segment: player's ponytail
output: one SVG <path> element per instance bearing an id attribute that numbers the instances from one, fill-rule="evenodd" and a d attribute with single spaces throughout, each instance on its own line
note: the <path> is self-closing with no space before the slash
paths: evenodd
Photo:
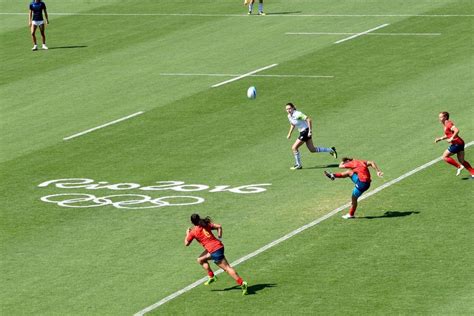
<path id="1" fill-rule="evenodd" d="M 207 217 L 203 219 L 197 214 L 192 214 L 191 217 L 191 221 L 195 226 L 199 226 L 204 227 L 209 226 L 209 225 L 212 221 L 212 220 L 208 215 Z"/>
<path id="2" fill-rule="evenodd" d="M 440 112 L 440 114 L 442 114 L 445 119 L 449 120 L 449 113 L 445 111 L 444 112 Z"/>

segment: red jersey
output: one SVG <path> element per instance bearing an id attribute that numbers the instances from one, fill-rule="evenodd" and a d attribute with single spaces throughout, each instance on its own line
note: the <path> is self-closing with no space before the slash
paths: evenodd
<path id="1" fill-rule="evenodd" d="M 367 161 L 361 160 L 353 160 L 343 164 L 344 169 L 345 168 L 352 169 L 354 173 L 358 175 L 360 181 L 365 182 L 370 182 L 371 180 L 371 176 L 367 165 Z"/>
<path id="2" fill-rule="evenodd" d="M 451 130 L 454 125 L 454 124 L 452 121 L 448 120 L 446 120 L 444 124 L 444 132 L 446 137 L 450 138 L 453 136 L 454 132 Z M 463 139 L 458 136 L 456 136 L 451 143 L 451 144 L 458 145 L 464 145 L 464 143 Z"/>
<path id="3" fill-rule="evenodd" d="M 210 254 L 218 250 L 224 246 L 221 241 L 214 236 L 211 230 L 216 228 L 212 223 L 206 227 L 196 226 L 193 227 L 188 235 L 187 241 L 190 242 L 194 239 L 196 239 Z"/>

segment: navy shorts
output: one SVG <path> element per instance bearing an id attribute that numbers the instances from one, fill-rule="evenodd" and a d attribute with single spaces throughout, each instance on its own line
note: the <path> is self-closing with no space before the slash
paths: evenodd
<path id="1" fill-rule="evenodd" d="M 221 262 L 225 257 L 224 252 L 224 247 L 221 248 L 210 254 L 211 255 L 211 259 L 217 264 Z"/>
<path id="2" fill-rule="evenodd" d="M 448 151 L 452 153 L 460 153 L 458 152 L 464 151 L 464 144 L 452 144 L 448 147 Z"/>
<path id="3" fill-rule="evenodd" d="M 357 174 L 355 173 L 351 176 L 351 180 L 354 182 L 355 186 L 353 190 L 352 195 L 358 198 L 366 191 L 370 188 L 370 182 L 364 182 L 360 181 Z"/>
<path id="4" fill-rule="evenodd" d="M 309 134 L 309 128 L 306 129 L 300 132 L 300 134 L 298 138 L 300 140 L 304 142 L 305 142 L 310 139 L 311 139 L 311 136 L 307 135 Z"/>

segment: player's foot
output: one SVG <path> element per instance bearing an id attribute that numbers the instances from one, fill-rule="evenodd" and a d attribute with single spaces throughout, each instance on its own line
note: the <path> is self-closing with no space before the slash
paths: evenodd
<path id="1" fill-rule="evenodd" d="M 344 215 L 341 217 L 344 219 L 353 219 L 356 217 L 354 215 L 350 215 L 349 213 Z"/>
<path id="2" fill-rule="evenodd" d="M 265 16 L 266 15 L 263 11 L 259 11 L 258 15 Z"/>
<path id="3" fill-rule="evenodd" d="M 241 287 L 242 291 L 242 295 L 247 295 L 248 293 L 248 286 L 247 282 L 243 281 Z"/>
<path id="4" fill-rule="evenodd" d="M 333 157 L 337 159 L 338 155 L 337 154 L 336 148 L 335 147 L 331 147 L 331 151 L 332 150 L 330 153 Z"/>
<path id="5" fill-rule="evenodd" d="M 34 45 L 32 49 L 32 51 L 36 51 L 38 49 L 37 45 Z"/>
<path id="6" fill-rule="evenodd" d="M 248 13 L 246 14 L 251 15 L 252 13 L 252 11 L 248 11 Z"/>
<path id="7" fill-rule="evenodd" d="M 208 286 L 209 285 L 217 281 L 217 277 L 216 276 L 212 276 L 214 277 L 207 279 L 209 280 L 205 282 L 204 285 Z"/>
<path id="8" fill-rule="evenodd" d="M 326 176 L 327 177 L 332 180 L 335 180 L 335 177 L 333 173 L 326 171 L 324 171 L 324 173 Z"/>
<path id="9" fill-rule="evenodd" d="M 289 169 L 293 170 L 297 170 L 302 169 L 302 166 L 300 165 L 295 165 Z"/>
<path id="10" fill-rule="evenodd" d="M 464 168 L 465 167 L 461 165 L 458 169 L 457 167 L 456 176 L 459 176 L 461 172 Z"/>
<path id="11" fill-rule="evenodd" d="M 42 49 L 44 50 L 48 50 L 48 47 L 44 44 L 42 44 Z"/>

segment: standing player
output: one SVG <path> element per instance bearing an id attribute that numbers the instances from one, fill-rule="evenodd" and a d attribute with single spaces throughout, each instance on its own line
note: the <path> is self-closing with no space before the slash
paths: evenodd
<path id="1" fill-rule="evenodd" d="M 247 295 L 247 291 L 248 285 L 237 273 L 230 265 L 226 259 L 224 253 L 224 245 L 220 240 L 222 237 L 222 226 L 213 222 L 208 216 L 202 220 L 198 214 L 191 214 L 191 221 L 195 226 L 187 229 L 185 240 L 184 239 L 185 246 L 189 246 L 195 238 L 206 250 L 201 254 L 197 260 L 200 265 L 207 271 L 209 278 L 204 284 L 208 285 L 218 280 L 217 279 L 209 265 L 208 261 L 212 259 L 216 265 L 217 265 L 231 276 L 237 283 L 241 287 L 243 295 Z M 212 230 L 217 230 L 219 239 L 218 239 L 213 235 Z"/>
<path id="2" fill-rule="evenodd" d="M 314 147 L 312 140 L 312 119 L 301 112 L 296 110 L 296 107 L 291 103 L 287 103 L 285 108 L 288 115 L 288 119 L 290 123 L 290 129 L 287 138 L 289 139 L 295 127 L 299 130 L 300 134 L 295 142 L 292 147 L 292 151 L 295 158 L 295 165 L 289 169 L 293 170 L 302 169 L 301 156 L 300 157 L 299 147 L 306 143 L 306 145 L 310 152 L 314 153 L 321 152 L 328 152 L 337 159 L 337 154 L 335 146 L 330 148 L 324 147 Z"/>
<path id="3" fill-rule="evenodd" d="M 333 173 L 326 171 L 323 172 L 329 179 L 334 180 L 337 178 L 345 178 L 350 177 L 353 182 L 354 182 L 355 186 L 352 192 L 351 203 L 352 204 L 349 213 L 342 216 L 345 219 L 350 219 L 355 218 L 354 214 L 355 214 L 357 207 L 358 203 L 358 199 L 363 193 L 369 189 L 371 182 L 371 177 L 370 172 L 368 168 L 369 166 L 375 169 L 379 177 L 383 177 L 383 172 L 379 168 L 373 161 L 355 160 L 352 158 L 343 158 L 341 164 L 340 162 L 339 168 L 343 168 L 352 169 L 341 173 Z"/>
<path id="4" fill-rule="evenodd" d="M 40 0 L 34 0 L 29 6 L 29 24 L 32 38 L 34 46 L 33 46 L 32 50 L 35 51 L 37 50 L 37 42 L 35 33 L 37 28 L 39 27 L 42 39 L 42 49 L 48 50 L 48 47 L 46 46 L 45 27 L 43 17 L 43 10 L 46 18 L 46 23 L 49 24 L 48 14 L 47 12 L 45 3 Z"/>
<path id="5" fill-rule="evenodd" d="M 252 15 L 253 7 L 255 0 L 244 0 L 244 5 L 248 5 L 248 12 L 249 16 L 251 13 Z M 263 10 L 263 0 L 259 0 L 258 9 L 258 15 L 265 15 L 264 11 Z"/>
<path id="6" fill-rule="evenodd" d="M 435 143 L 438 143 L 439 141 L 446 140 L 450 145 L 447 150 L 443 153 L 443 159 L 448 163 L 456 167 L 457 168 L 456 175 L 457 177 L 465 167 L 471 175 L 471 178 L 474 179 L 474 170 L 468 162 L 464 160 L 464 146 L 465 144 L 463 140 L 459 135 L 459 129 L 455 126 L 453 122 L 449 120 L 449 112 L 439 112 L 439 119 L 440 123 L 444 126 L 444 130 L 445 136 L 439 137 L 435 139 Z M 450 157 L 456 154 L 460 164 Z"/>

